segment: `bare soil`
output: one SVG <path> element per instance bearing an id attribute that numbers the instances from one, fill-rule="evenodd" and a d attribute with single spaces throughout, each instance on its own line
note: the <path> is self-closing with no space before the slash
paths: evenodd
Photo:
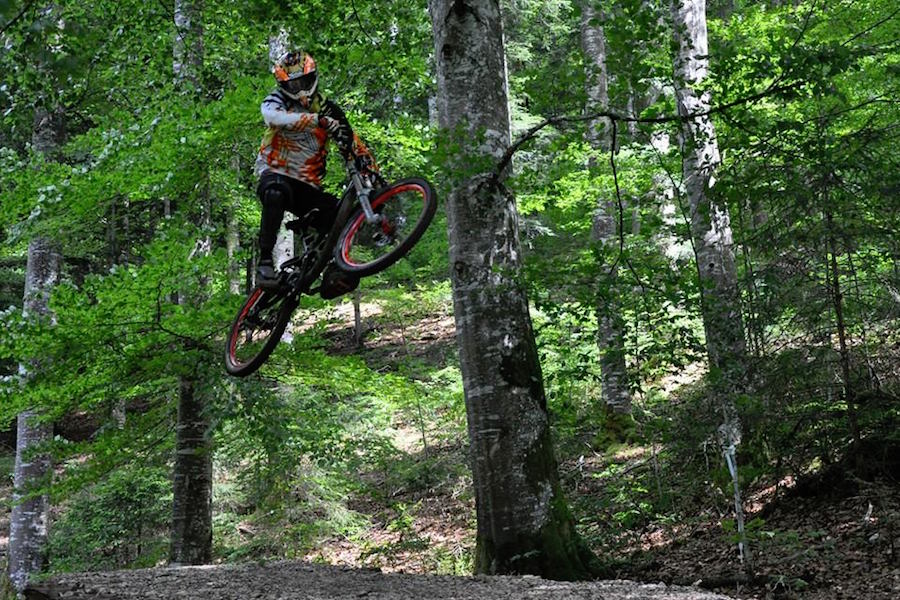
<path id="1" fill-rule="evenodd" d="M 331 600 L 346 599 L 411 600 L 416 599 L 453 600 L 483 599 L 600 600 L 718 600 L 726 597 L 694 589 L 620 581 L 585 583 L 552 582 L 533 577 L 461 577 L 382 573 L 378 571 L 296 562 L 277 562 L 263 565 L 252 564 L 139 570 L 65 575 L 31 587 L 26 593 L 26 600 L 129 600 L 133 599 L 254 600 Z"/>

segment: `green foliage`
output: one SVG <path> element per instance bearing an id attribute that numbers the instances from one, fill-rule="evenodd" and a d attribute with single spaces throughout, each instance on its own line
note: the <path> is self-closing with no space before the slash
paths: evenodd
<path id="1" fill-rule="evenodd" d="M 190 375 L 208 402 L 216 443 L 216 557 L 224 559 L 301 556 L 332 535 L 364 542 L 372 524 L 356 499 L 386 506 L 385 527 L 404 542 L 367 546 L 370 557 L 387 561 L 418 551 L 429 569 L 456 574 L 472 568 L 467 548 L 431 547 L 412 525 L 429 490 L 470 501 L 463 447 L 465 420 L 462 378 L 449 339 L 413 342 L 415 328 L 450 316 L 452 301 L 443 210 L 408 259 L 362 284 L 363 299 L 382 311 L 366 318 L 365 357 L 348 350 L 323 301 L 305 297 L 291 334 L 256 378 L 226 380 L 219 363 L 223 334 L 242 299 L 229 292 L 234 268 L 243 288 L 260 217 L 252 166 L 262 130 L 258 103 L 271 88 L 267 40 L 284 25 L 293 41 L 317 55 L 325 93 L 341 103 L 390 180 L 417 174 L 434 182 L 442 202 L 461 175 L 494 167 L 489 161 L 460 165 L 457 156 L 480 138 L 433 131 L 427 101 L 434 94 L 431 29 L 423 2 L 221 2 L 205 5 L 202 97 L 181 93 L 172 80 L 172 8 L 165 3 L 64 1 L 47 11 L 20 1 L 0 3 L 5 51 L 0 63 L 0 423 L 27 407 L 39 407 L 52 419 L 84 418 L 95 424 L 86 442 L 56 438 L 52 450 L 60 468 L 50 493 L 63 507 L 52 543 L 54 570 L 150 565 L 164 558 L 167 480 L 178 379 Z M 871 459 L 869 476 L 895 472 L 900 389 L 897 377 L 898 219 L 898 23 L 890 0 L 851 2 L 711 3 L 709 28 L 712 102 L 730 109 L 713 114 L 723 160 L 710 191 L 731 211 L 748 351 L 747 388 L 736 400 L 744 427 L 739 456 L 742 487 L 845 463 L 857 452 Z M 519 204 L 524 283 L 529 292 L 552 423 L 562 452 L 563 482 L 578 493 L 574 511 L 588 537 L 601 547 L 620 548 L 649 524 L 688 523 L 709 506 L 728 511 L 732 485 L 714 440 L 719 418 L 704 369 L 705 345 L 689 211 L 678 192 L 683 182 L 676 123 L 618 124 L 616 154 L 593 151 L 585 141 L 586 123 L 574 119 L 546 129 L 516 153 L 508 186 Z M 503 3 L 513 135 L 553 115 L 582 115 L 586 107 L 584 59 L 577 34 L 582 2 L 510 0 Z M 675 115 L 667 3 L 630 0 L 603 7 L 611 111 L 645 117 Z M 616 418 L 603 409 L 596 320 L 606 305 L 618 307 L 635 409 L 632 417 Z M 21 316 L 26 246 L 35 234 L 55 238 L 65 258 L 63 279 L 51 297 L 52 321 Z M 68 137 L 55 156 L 39 156 L 31 146 L 35 107 L 64 107 Z M 615 224 L 616 234 L 600 241 L 592 230 L 599 206 Z M 788 532 L 769 532 L 751 527 L 755 543 L 790 543 Z M 345 176 L 334 159 L 325 186 L 336 191 Z M 40 364 L 26 386 L 18 374 L 18 364 Z M 231 258 L 224 247 L 235 232 L 241 246 Z M 201 238 L 209 238 L 213 252 L 199 252 Z"/>
<path id="2" fill-rule="evenodd" d="M 105 479 L 77 494 L 66 504 L 63 513 L 52 525 L 49 549 L 51 572 L 80 571 L 154 566 L 166 558 L 168 551 L 168 525 L 171 509 L 171 485 L 166 469 L 148 467 L 129 467 L 112 473 Z"/>

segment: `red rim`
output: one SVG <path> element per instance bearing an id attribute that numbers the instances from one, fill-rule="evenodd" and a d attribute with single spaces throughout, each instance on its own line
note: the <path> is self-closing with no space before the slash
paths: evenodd
<path id="1" fill-rule="evenodd" d="M 239 366 L 245 364 L 238 361 L 235 354 L 237 342 L 237 335 L 240 330 L 240 326 L 249 312 L 255 305 L 263 292 L 263 288 L 256 288 L 253 293 L 245 304 L 244 308 L 236 321 L 232 331 L 229 349 L 229 356 L 233 365 Z"/>
<path id="2" fill-rule="evenodd" d="M 348 264 L 354 266 L 359 267 L 360 265 L 351 259 L 350 254 L 352 247 L 354 237 L 365 220 L 365 214 L 360 214 L 358 218 L 353 221 L 344 240 L 342 251 L 343 260 Z M 399 193 L 412 190 L 420 193 L 423 202 L 424 202 L 426 193 L 424 188 L 421 185 L 409 183 L 391 188 L 370 203 L 373 209 L 380 206 L 393 196 Z"/>

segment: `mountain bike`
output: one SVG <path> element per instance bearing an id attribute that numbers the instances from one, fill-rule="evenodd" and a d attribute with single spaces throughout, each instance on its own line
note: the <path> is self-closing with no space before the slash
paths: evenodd
<path id="1" fill-rule="evenodd" d="M 302 295 L 318 293 L 321 289 L 320 277 L 328 264 L 333 262 L 337 269 L 358 277 L 375 274 L 385 269 L 407 254 L 419 240 L 433 219 L 437 206 L 437 200 L 431 185 L 423 178 L 407 178 L 388 184 L 377 173 L 361 172 L 349 160 L 346 165 L 348 176 L 337 210 L 335 221 L 329 230 L 321 232 L 311 227 L 312 215 L 307 215 L 286 224 L 300 239 L 301 251 L 279 266 L 277 286 L 254 287 L 236 315 L 225 345 L 225 368 L 229 374 L 242 377 L 252 374 L 264 363 L 278 344 Z"/>

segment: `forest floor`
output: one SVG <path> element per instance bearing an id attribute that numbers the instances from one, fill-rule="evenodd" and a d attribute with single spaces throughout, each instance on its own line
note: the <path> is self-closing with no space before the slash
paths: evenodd
<path id="1" fill-rule="evenodd" d="M 758 485 L 745 493 L 752 568 L 742 570 L 733 536 L 722 528 L 727 517 L 707 508 L 692 517 L 671 522 L 662 519 L 626 530 L 613 523 L 586 529 L 585 536 L 598 555 L 611 567 L 617 578 L 682 585 L 696 585 L 738 598 L 775 598 L 813 600 L 840 598 L 883 600 L 900 598 L 900 486 L 895 482 L 850 481 L 840 486 L 799 487 L 790 478 L 775 485 Z M 466 446 L 464 437 L 429 447 L 431 464 L 444 465 L 419 485 L 389 491 L 390 502 L 380 504 L 370 497 L 359 501 L 356 509 L 373 517 L 363 543 L 345 537 L 324 541 L 306 558 L 340 565 L 372 567 L 404 573 L 465 572 L 474 544 L 474 508 L 471 496 L 460 491 L 469 481 L 446 481 L 466 468 Z M 328 336 L 335 354 L 359 352 L 372 367 L 394 368 L 411 358 L 440 365 L 455 354 L 453 319 L 449 314 L 387 325 L 376 307 L 363 305 L 364 346 L 356 347 L 351 305 L 347 303 L 338 306 Z M 616 462 L 623 472 L 647 462 L 648 449 L 639 447 L 619 447 L 607 455 L 596 453 L 593 460 L 581 456 L 561 457 L 561 475 L 573 506 L 606 506 L 603 472 Z M 421 436 L 412 422 L 397 444 L 412 455 L 422 456 Z M 596 516 L 586 515 L 582 522 L 598 521 Z"/>
<path id="2" fill-rule="evenodd" d="M 609 509 L 621 489 L 611 485 L 607 475 L 613 465 L 620 475 L 645 468 L 651 451 L 641 446 L 620 446 L 607 452 L 594 452 L 588 459 L 571 452 L 560 457 L 560 475 L 584 536 L 614 577 L 648 583 L 695 585 L 737 598 L 821 600 L 842 598 L 884 600 L 900 598 L 900 489 L 896 482 L 853 481 L 809 487 L 787 480 L 745 491 L 753 565 L 749 575 L 740 568 L 732 535 L 722 528 L 727 515 L 710 508 L 642 521 L 625 526 Z M 392 573 L 465 575 L 471 572 L 471 558 L 474 548 L 474 506 L 467 464 L 464 418 L 448 429 L 446 421 L 417 419 L 414 410 L 395 423 L 394 443 L 414 467 L 406 477 L 366 474 L 379 494 L 361 494 L 348 499 L 348 508 L 367 519 L 365 530 L 355 535 L 337 535 L 320 541 L 304 556 L 304 560 Z M 455 347 L 453 319 L 448 309 L 425 317 L 391 318 L 375 303 L 363 303 L 363 344 L 359 347 L 355 338 L 352 303 L 346 302 L 330 307 L 324 335 L 331 354 L 359 354 L 373 369 L 423 371 L 454 363 Z M 11 456 L 0 456 L 0 506 L 9 506 Z M 0 560 L 6 554 L 8 511 L 0 512 Z M 723 505 L 720 499 L 707 506 Z"/>

